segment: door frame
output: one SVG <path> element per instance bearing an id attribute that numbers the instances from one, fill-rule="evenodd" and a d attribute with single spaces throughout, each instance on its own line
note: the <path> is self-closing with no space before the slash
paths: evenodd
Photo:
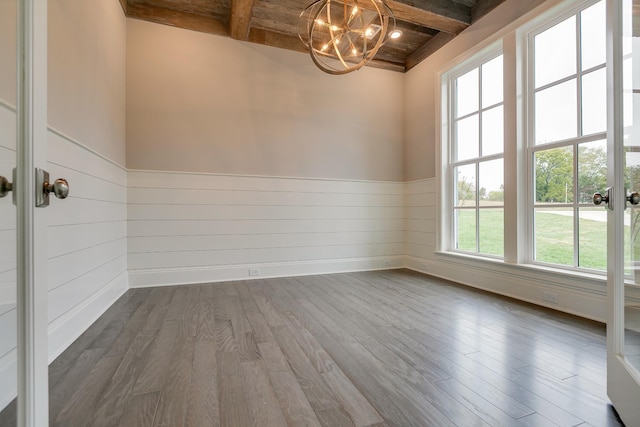
<path id="1" fill-rule="evenodd" d="M 13 190 L 16 194 L 17 270 L 17 315 L 18 331 L 17 354 L 18 388 L 17 392 L 18 426 L 48 426 L 48 335 L 46 261 L 46 220 L 43 210 L 35 208 L 35 167 L 44 167 L 46 163 L 47 117 L 47 0 L 18 0 L 17 27 L 17 107 L 16 176 Z"/>
<path id="2" fill-rule="evenodd" d="M 624 120 L 624 81 L 623 76 L 624 66 L 623 37 L 628 36 L 625 32 L 625 11 L 631 12 L 631 0 L 607 0 L 607 129 L 607 153 L 608 186 L 613 187 L 613 193 L 609 203 L 607 227 L 607 255 L 608 259 L 607 274 L 607 394 L 623 421 L 629 425 L 640 425 L 640 377 L 635 369 L 629 365 L 624 356 L 624 341 L 625 319 L 624 307 L 625 295 L 625 284 L 624 212 L 626 205 L 625 173 Z"/>

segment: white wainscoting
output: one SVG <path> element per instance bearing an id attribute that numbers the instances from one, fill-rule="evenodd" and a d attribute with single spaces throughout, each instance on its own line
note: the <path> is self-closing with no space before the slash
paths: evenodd
<path id="1" fill-rule="evenodd" d="M 128 289 L 126 230 L 126 207 L 127 177 L 126 170 L 51 128 L 48 133 L 47 168 L 53 178 L 64 177 L 70 182 L 70 196 L 65 200 L 52 199 L 47 211 L 48 226 L 47 231 L 48 276 L 49 361 L 53 360 L 79 336 L 120 296 Z M 0 248 L 3 255 L 0 266 L 0 409 L 5 407 L 15 396 L 16 392 L 16 270 L 16 254 L 15 209 L 8 195 L 0 204 Z M 15 162 L 15 108 L 0 101 L 0 175 L 10 178 Z"/>
<path id="2" fill-rule="evenodd" d="M 130 171 L 128 178 L 128 233 L 130 286 L 137 287 L 243 279 L 403 267 L 404 263 L 404 183 L 267 177 L 147 171 Z M 249 275 L 251 269 L 257 269 L 258 276 Z"/>
<path id="3" fill-rule="evenodd" d="M 436 191 L 436 181 L 432 179 L 409 182 L 405 184 L 406 222 L 405 232 L 406 254 L 409 258 L 422 259 L 429 259 L 436 250 L 436 203 L 438 195 Z"/>
<path id="4" fill-rule="evenodd" d="M 56 357 L 83 332 L 120 296 L 128 289 L 127 260 L 127 236 L 126 215 L 127 173 L 125 169 L 85 147 L 80 143 L 50 128 L 48 135 L 48 168 L 52 179 L 63 177 L 69 181 L 71 195 L 65 200 L 52 199 L 48 214 L 48 243 L 49 357 L 51 362 Z"/>
<path id="5" fill-rule="evenodd" d="M 407 222 L 405 239 L 406 244 L 406 265 L 410 269 L 514 298 L 604 322 L 606 315 L 606 281 L 603 277 L 572 274 L 563 271 L 533 266 L 507 264 L 500 261 L 493 262 L 473 257 L 445 254 L 437 251 L 437 217 L 438 203 L 437 182 L 434 178 L 406 183 Z M 559 296 L 559 304 L 554 304 L 542 300 L 543 292 L 550 292 Z M 640 295 L 630 294 L 631 299 L 637 299 Z"/>
<path id="6" fill-rule="evenodd" d="M 15 396 L 17 385 L 17 358 L 15 349 L 17 342 L 16 289 L 16 209 L 11 200 L 11 192 L 5 199 L 0 199 L 0 252 L 2 256 L 0 260 L 0 410 L 6 406 Z M 12 181 L 12 171 L 15 166 L 16 156 L 16 137 L 15 108 L 0 100 L 0 175 Z"/>

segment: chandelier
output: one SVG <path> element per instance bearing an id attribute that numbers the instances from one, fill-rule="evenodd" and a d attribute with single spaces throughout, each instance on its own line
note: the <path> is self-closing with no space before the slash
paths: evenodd
<path id="1" fill-rule="evenodd" d="M 312 60 L 321 70 L 330 74 L 345 74 L 360 69 L 374 57 L 382 45 L 386 43 L 389 38 L 398 38 L 402 33 L 396 29 L 396 21 L 393 13 L 384 0 L 317 0 L 300 13 L 298 25 L 298 32 L 300 39 L 308 49 Z"/>

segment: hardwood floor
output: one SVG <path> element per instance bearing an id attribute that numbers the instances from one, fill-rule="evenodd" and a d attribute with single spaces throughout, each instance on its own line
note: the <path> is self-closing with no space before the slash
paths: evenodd
<path id="1" fill-rule="evenodd" d="M 405 270 L 395 270 L 130 290 L 50 366 L 50 419 L 53 426 L 395 426 L 621 426 L 606 396 L 605 333 L 603 325 L 471 289 Z M 0 415 L 0 425 L 10 425 L 11 406 Z"/>

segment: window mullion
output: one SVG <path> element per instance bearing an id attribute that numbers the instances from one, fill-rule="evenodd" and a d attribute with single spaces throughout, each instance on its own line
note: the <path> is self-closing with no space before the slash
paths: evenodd
<path id="1" fill-rule="evenodd" d="M 578 173 L 579 161 L 578 157 L 579 147 L 576 143 L 573 148 L 573 182 L 573 214 L 574 222 L 573 220 L 574 234 L 574 267 L 579 267 L 579 251 L 580 253 L 579 242 L 580 224 L 578 202 L 577 198 L 578 192 Z"/>
<path id="2" fill-rule="evenodd" d="M 576 16 L 576 74 L 577 96 L 577 107 L 576 111 L 577 117 L 577 136 L 583 136 L 582 109 L 582 63 L 581 40 L 581 15 L 579 12 Z"/>
<path id="3" fill-rule="evenodd" d="M 475 208 L 476 216 L 475 214 L 476 230 L 476 253 L 480 253 L 480 245 L 479 241 L 480 237 L 480 229 L 479 214 L 480 194 L 479 187 L 480 189 L 479 160 L 475 165 L 476 167 L 476 203 Z"/>

